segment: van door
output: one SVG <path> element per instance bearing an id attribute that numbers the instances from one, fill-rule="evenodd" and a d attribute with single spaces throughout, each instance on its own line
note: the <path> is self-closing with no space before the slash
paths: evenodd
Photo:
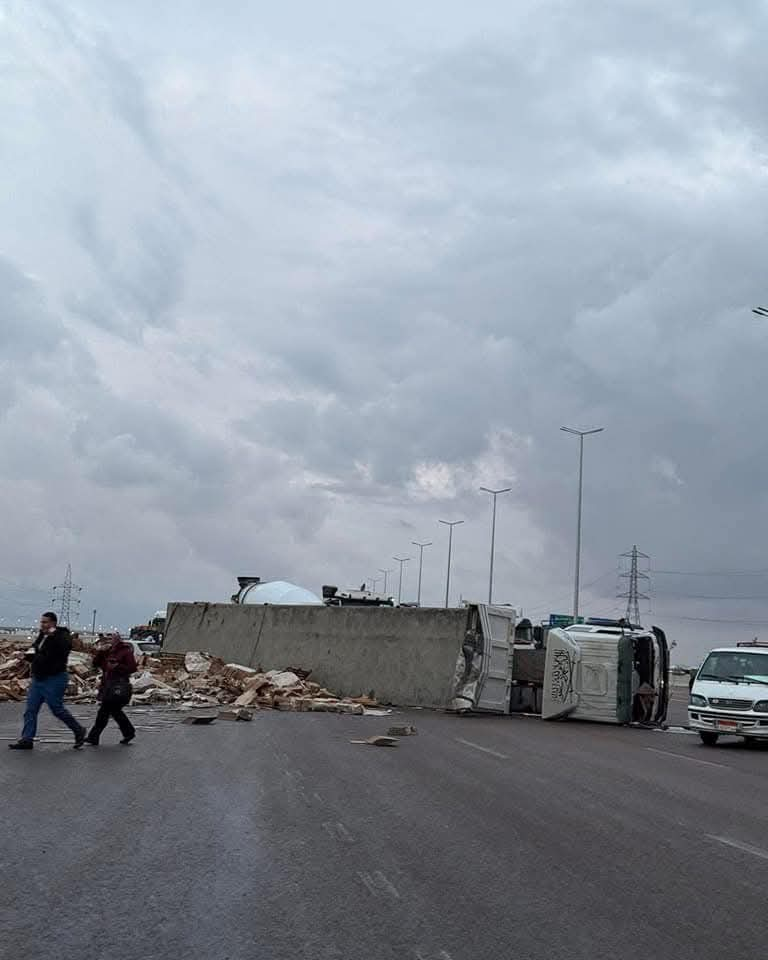
<path id="1" fill-rule="evenodd" d="M 658 666 L 657 687 L 658 693 L 656 713 L 654 719 L 657 724 L 661 725 L 666 722 L 669 704 L 671 689 L 669 681 L 670 657 L 669 649 L 665 633 L 660 627 L 652 626 L 652 632 L 657 642 Z"/>
<path id="2" fill-rule="evenodd" d="M 578 686 L 580 671 L 580 650 L 578 644 L 565 630 L 554 628 L 548 632 L 544 677 L 544 684 L 542 700 L 542 718 L 552 720 L 564 717 L 573 712 L 578 705 L 579 699 Z"/>
<path id="3" fill-rule="evenodd" d="M 478 604 L 483 639 L 481 668 L 476 697 L 476 709 L 496 713 L 509 713 L 511 693 L 512 671 L 513 641 L 516 612 L 511 608 Z"/>

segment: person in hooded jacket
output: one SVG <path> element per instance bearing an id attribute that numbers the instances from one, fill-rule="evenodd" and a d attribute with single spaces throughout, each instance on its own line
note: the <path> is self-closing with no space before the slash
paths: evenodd
<path id="1" fill-rule="evenodd" d="M 71 650 L 71 640 L 69 630 L 58 625 L 56 613 L 50 611 L 43 614 L 40 621 L 40 630 L 33 646 L 25 655 L 31 666 L 31 681 L 28 689 L 23 731 L 20 739 L 8 746 L 14 750 L 32 750 L 37 731 L 38 713 L 45 702 L 52 713 L 75 734 L 75 748 L 81 748 L 85 740 L 86 730 L 63 704 L 63 698 L 70 679 L 67 670 L 68 657 Z"/>
<path id="2" fill-rule="evenodd" d="M 102 677 L 97 698 L 100 704 L 94 724 L 84 741 L 93 746 L 98 746 L 101 736 L 111 717 L 116 722 L 122 735 L 121 744 L 127 745 L 137 736 L 134 726 L 124 712 L 124 708 L 131 700 L 131 691 L 130 676 L 138 670 L 132 645 L 122 640 L 119 634 L 113 634 L 105 644 L 99 647 L 93 657 L 94 666 L 102 670 Z"/>

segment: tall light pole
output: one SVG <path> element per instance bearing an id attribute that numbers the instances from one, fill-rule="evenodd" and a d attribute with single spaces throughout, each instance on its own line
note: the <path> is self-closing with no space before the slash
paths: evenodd
<path id="1" fill-rule="evenodd" d="M 576 556 L 574 586 L 573 617 L 577 619 L 579 612 L 580 570 L 582 515 L 583 471 L 583 459 L 584 437 L 604 431 L 603 427 L 586 430 L 580 430 L 563 426 L 560 430 L 579 437 L 579 471 L 578 494 L 577 523 Z"/>
<path id="2" fill-rule="evenodd" d="M 453 527 L 464 522 L 463 520 L 451 521 L 439 520 L 439 523 L 443 524 L 449 527 L 448 559 L 447 568 L 445 602 L 445 607 L 448 608 L 449 604 L 450 576 L 451 572 L 452 544 L 452 539 Z"/>
<path id="3" fill-rule="evenodd" d="M 398 598 L 398 605 L 401 601 L 402 591 L 403 571 L 404 565 L 407 561 L 411 559 L 410 557 L 402 558 L 397 557 L 393 557 L 394 560 L 399 563 L 399 575 Z"/>
<path id="4" fill-rule="evenodd" d="M 384 573 L 384 586 L 383 591 L 385 596 L 387 594 L 388 576 L 394 570 L 390 569 L 379 568 L 379 572 Z"/>
<path id="5" fill-rule="evenodd" d="M 372 592 L 375 594 L 377 591 L 377 585 L 379 581 L 380 578 L 371 577 L 372 587 Z"/>
<path id="6" fill-rule="evenodd" d="M 497 490 L 490 489 L 485 487 L 480 487 L 480 490 L 491 495 L 493 499 L 491 537 L 488 600 L 488 605 L 492 604 L 494 564 L 495 544 L 496 515 L 496 507 L 497 495 L 508 492 L 513 488 L 504 488 Z"/>
<path id="7" fill-rule="evenodd" d="M 423 551 L 425 547 L 432 545 L 432 541 L 424 542 L 411 541 L 412 545 L 416 545 L 419 549 L 419 570 L 418 577 L 417 600 L 417 606 L 420 607 L 421 605 L 422 569 L 423 563 Z"/>
<path id="8" fill-rule="evenodd" d="M 96 630 L 95 632 L 96 620 L 97 610 L 95 609 L 93 610 L 92 625 L 92 635 L 95 635 Z"/>

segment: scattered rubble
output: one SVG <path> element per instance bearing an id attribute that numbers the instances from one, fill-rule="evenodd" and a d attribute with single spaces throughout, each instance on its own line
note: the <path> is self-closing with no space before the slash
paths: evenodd
<path id="1" fill-rule="evenodd" d="M 405 725 L 403 726 L 391 726 L 388 731 L 388 736 L 393 737 L 413 736 L 418 734 L 415 726 L 411 725 Z"/>
<path id="2" fill-rule="evenodd" d="M 373 736 L 362 740 L 352 740 L 350 743 L 376 746 L 381 747 L 396 747 L 399 741 L 396 737 L 386 736 Z"/>
<path id="3" fill-rule="evenodd" d="M 253 713 L 249 710 L 244 708 L 238 708 L 236 709 L 232 709 L 220 711 L 218 714 L 218 720 L 239 721 L 252 721 L 253 717 Z"/>
<path id="4" fill-rule="evenodd" d="M 185 654 L 163 654 L 142 656 L 138 671 L 132 678 L 133 704 L 169 704 L 182 708 L 231 706 L 231 710 L 219 714 L 219 719 L 251 720 L 251 712 L 260 709 L 273 709 L 296 712 L 330 712 L 363 716 L 378 705 L 373 693 L 351 698 L 341 698 L 310 679 L 311 672 L 300 668 L 264 672 L 237 663 L 226 663 L 220 658 L 201 652 L 190 652 Z M 28 639 L 0 640 L 0 701 L 24 701 L 29 684 L 30 669 L 23 655 L 30 645 Z M 95 703 L 101 676 L 92 663 L 91 652 L 81 640 L 69 659 L 70 681 L 65 698 L 76 703 Z"/>

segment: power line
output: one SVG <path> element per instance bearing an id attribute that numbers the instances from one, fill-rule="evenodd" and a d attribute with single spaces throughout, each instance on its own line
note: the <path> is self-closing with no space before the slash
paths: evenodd
<path id="1" fill-rule="evenodd" d="M 731 601 L 768 601 L 768 595 L 764 594 L 748 596 L 722 595 L 704 595 L 680 594 L 672 592 L 662 592 L 654 594 L 659 598 L 691 599 L 704 600 Z"/>
<path id="2" fill-rule="evenodd" d="M 752 619 L 735 619 L 713 618 L 686 616 L 681 615 L 663 614 L 667 618 L 688 621 L 723 624 L 742 624 L 755 626 L 768 625 L 768 620 Z"/>
<path id="3" fill-rule="evenodd" d="M 652 569 L 650 572 L 654 575 L 693 576 L 709 577 L 746 576 L 768 576 L 768 570 L 724 571 L 688 571 Z"/>
<path id="4" fill-rule="evenodd" d="M 546 599 L 532 606 L 524 605 L 528 616 L 542 609 L 552 609 L 552 599 Z M 615 568 L 600 575 L 588 583 L 582 584 L 581 589 L 585 590 L 594 586 L 599 582 L 609 576 L 615 576 L 616 571 Z M 566 594 L 562 594 L 554 598 L 558 605 L 561 598 L 565 598 Z M 570 598 L 570 594 L 566 595 Z"/>

